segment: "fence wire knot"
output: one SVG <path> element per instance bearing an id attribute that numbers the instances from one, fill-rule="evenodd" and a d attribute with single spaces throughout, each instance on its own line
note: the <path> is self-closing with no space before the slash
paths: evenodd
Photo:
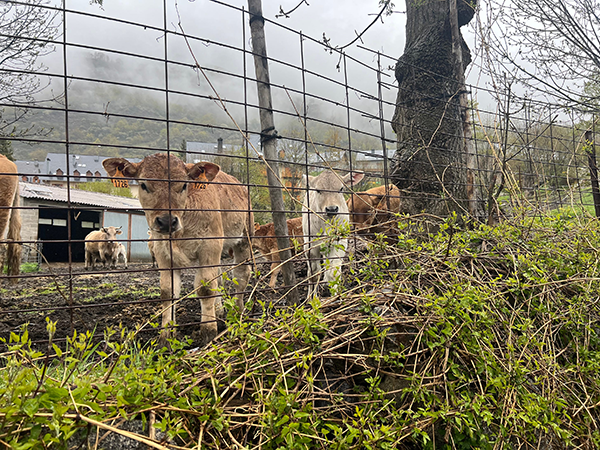
<path id="1" fill-rule="evenodd" d="M 278 133 L 274 126 L 262 130 L 260 135 L 261 137 L 261 143 L 263 144 L 273 139 L 280 139 L 281 137 Z"/>

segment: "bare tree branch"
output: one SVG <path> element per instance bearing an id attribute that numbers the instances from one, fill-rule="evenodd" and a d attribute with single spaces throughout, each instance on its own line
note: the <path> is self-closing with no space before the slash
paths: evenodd
<path id="1" fill-rule="evenodd" d="M 382 0 L 379 4 L 383 5 L 380 11 L 373 20 L 362 32 L 358 33 L 354 32 L 358 35 L 353 40 L 345 45 L 341 46 L 332 47 L 330 43 L 330 39 L 327 39 L 325 33 L 323 33 L 323 41 L 324 45 L 332 50 L 340 51 L 352 45 L 359 40 L 361 40 L 363 35 L 379 20 L 381 19 L 384 14 L 389 15 L 392 13 L 391 8 L 393 8 L 393 5 L 390 0 Z"/>
<path id="2" fill-rule="evenodd" d="M 26 132 L 17 128 L 18 123 L 30 110 L 25 106 L 30 106 L 40 101 L 38 95 L 49 86 L 50 81 L 43 83 L 39 75 L 48 69 L 37 60 L 55 50 L 53 44 L 60 35 L 59 10 L 50 6 L 49 0 L 31 0 L 26 3 L 0 2 L 0 103 L 6 106 L 0 109 L 0 135 L 22 135 Z"/>
<path id="3" fill-rule="evenodd" d="M 487 18 L 482 23 L 480 29 L 484 46 L 487 52 L 487 60 L 485 64 L 488 73 L 509 73 L 515 81 L 525 87 L 529 92 L 558 99 L 567 106 L 580 105 L 599 107 L 597 95 L 590 95 L 586 90 L 586 86 L 597 85 L 600 81 L 600 0 L 486 0 Z"/>
<path id="4" fill-rule="evenodd" d="M 308 6 L 310 6 L 307 0 L 301 0 L 299 4 L 290 10 L 286 12 L 283 9 L 281 5 L 280 6 L 280 13 L 275 16 L 277 18 L 283 17 L 288 18 L 290 18 L 290 14 L 291 14 L 295 11 L 304 3 Z"/>

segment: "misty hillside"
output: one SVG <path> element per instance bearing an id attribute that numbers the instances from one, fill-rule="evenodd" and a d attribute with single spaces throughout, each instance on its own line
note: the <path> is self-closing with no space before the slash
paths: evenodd
<path id="1" fill-rule="evenodd" d="M 137 157 L 167 148 L 167 104 L 160 80 L 162 72 L 146 65 L 132 66 L 130 62 L 117 57 L 94 56 L 84 59 L 84 67 L 78 77 L 70 82 L 66 97 L 69 106 L 68 119 L 68 138 L 71 153 Z M 194 71 L 183 72 L 180 68 L 171 75 L 168 109 L 170 149 L 181 149 L 184 141 L 215 142 L 221 136 L 227 144 L 241 145 L 243 140 L 235 124 L 219 106 L 205 86 L 200 84 Z M 13 141 L 15 157 L 21 160 L 43 160 L 48 152 L 65 153 L 66 127 L 64 99 L 58 101 L 45 103 L 41 109 L 31 109 L 19 126 L 33 136 L 32 141 Z M 348 133 L 343 127 L 344 119 L 328 105 L 309 99 L 308 109 L 312 118 L 307 125 L 313 142 L 343 148 L 348 148 Z M 243 99 L 243 86 L 215 75 L 213 79 L 227 103 L 227 107 L 241 128 L 260 133 L 257 111 L 254 107 L 253 93 L 249 91 L 248 124 L 245 124 L 245 110 L 241 104 Z M 283 137 L 304 139 L 303 125 L 293 113 L 275 114 L 278 133 Z M 352 148 L 366 150 L 380 147 L 380 139 L 352 133 Z M 141 83 L 149 88 L 143 89 L 117 84 L 106 84 L 118 71 L 121 79 L 124 66 L 128 68 L 128 83 Z M 51 85 L 51 93 L 56 96 L 62 91 L 62 80 L 54 79 Z M 273 97 L 277 104 L 277 91 Z M 90 80 L 102 80 L 101 84 Z M 332 126 L 333 122 L 342 126 Z"/>
<path id="2" fill-rule="evenodd" d="M 68 114 L 68 140 L 73 144 L 70 152 L 81 154 L 94 154 L 99 153 L 105 155 L 141 156 L 149 151 L 159 151 L 167 148 L 167 136 L 164 101 L 160 102 L 144 92 L 134 95 L 116 88 L 97 85 L 90 90 L 86 90 L 76 87 L 69 91 L 70 110 Z M 170 103 L 170 112 L 177 122 L 170 124 L 171 149 L 179 149 L 183 140 L 206 142 L 215 142 L 222 136 L 227 143 L 242 143 L 238 133 L 230 130 L 209 127 L 210 125 L 221 127 L 226 125 L 211 112 L 203 112 L 192 106 L 186 106 Z M 42 141 L 64 141 L 66 137 L 65 112 L 57 109 L 34 110 L 21 125 L 36 133 L 36 138 Z M 19 159 L 42 159 L 47 152 L 64 153 L 64 145 L 47 142 L 29 143 L 14 141 L 15 156 Z M 195 125 L 204 124 L 209 126 Z"/>

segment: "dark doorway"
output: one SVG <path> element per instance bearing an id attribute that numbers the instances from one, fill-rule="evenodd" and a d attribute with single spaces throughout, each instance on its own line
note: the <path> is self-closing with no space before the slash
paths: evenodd
<path id="1" fill-rule="evenodd" d="M 83 262 L 85 257 L 84 246 L 84 239 L 92 230 L 100 228 L 100 222 L 101 212 L 95 211 L 73 209 L 69 210 L 65 208 L 50 208 L 41 206 L 39 210 L 39 216 L 38 235 L 39 239 L 42 243 L 42 253 L 49 262 L 69 262 L 69 247 L 71 250 L 72 258 L 71 262 Z M 69 228 L 67 225 L 70 216 L 71 236 L 69 242 Z"/>

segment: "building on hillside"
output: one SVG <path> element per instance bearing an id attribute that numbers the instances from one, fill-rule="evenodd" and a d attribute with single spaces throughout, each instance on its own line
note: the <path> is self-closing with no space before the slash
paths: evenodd
<path id="1" fill-rule="evenodd" d="M 73 185 L 94 181 L 104 181 L 109 179 L 107 174 L 102 165 L 102 161 L 110 157 L 95 155 L 78 155 L 70 154 L 68 160 L 69 166 L 68 170 L 70 175 L 67 174 L 67 159 L 65 154 L 55 153 L 48 153 L 45 161 L 15 161 L 21 181 L 36 184 L 41 184 L 60 187 L 67 188 L 68 184 Z M 135 181 L 128 183 L 134 197 L 137 197 L 137 184 Z M 133 162 L 138 162 L 142 159 L 136 158 L 127 158 Z"/>
<path id="2" fill-rule="evenodd" d="M 229 144 L 224 144 L 222 138 L 218 138 L 217 143 L 195 142 L 186 142 L 186 163 L 196 163 L 202 161 L 208 161 L 212 162 L 216 157 L 230 153 L 234 150 L 234 146 Z"/>
<path id="3" fill-rule="evenodd" d="M 33 183 L 35 184 L 39 184 L 42 182 L 42 178 L 45 173 L 43 169 L 45 163 L 38 161 L 31 161 L 17 160 L 15 162 L 20 177 L 20 181 Z"/>
<path id="4" fill-rule="evenodd" d="M 202 161 L 208 161 L 212 162 L 217 157 L 225 155 L 231 155 L 234 151 L 240 149 L 247 144 L 243 141 L 241 145 L 227 144 L 224 143 L 222 138 L 218 138 L 216 143 L 198 142 L 190 141 L 186 143 L 186 163 L 196 163 Z M 250 142 L 257 151 L 261 152 L 260 143 L 260 134 L 251 133 L 249 138 Z M 255 157 L 254 151 L 250 148 L 250 156 Z"/>
<path id="5" fill-rule="evenodd" d="M 48 153 L 46 157 L 45 161 L 16 161 L 18 171 L 21 177 L 21 181 L 46 184 L 56 186 L 66 187 L 68 178 L 71 183 L 82 183 L 90 181 L 106 179 L 107 175 L 102 165 L 102 161 L 105 157 L 94 155 L 69 155 L 69 173 L 67 173 L 67 158 L 65 154 L 53 153 Z"/>
<path id="6" fill-rule="evenodd" d="M 22 181 L 36 184 L 40 183 L 57 186 L 65 187 L 67 183 L 67 160 L 65 154 L 52 153 L 48 153 L 45 161 L 16 161 L 18 171 Z M 100 180 L 107 176 L 101 163 L 105 157 L 84 155 L 70 155 L 70 183 L 80 183 L 89 181 Z"/>
<path id="7" fill-rule="evenodd" d="M 385 175 L 385 161 L 384 154 L 382 149 L 374 149 L 365 151 L 359 150 L 353 151 L 353 169 L 359 170 L 372 175 L 382 177 Z M 388 174 L 391 170 L 391 160 L 395 152 L 393 149 L 387 149 L 387 166 Z"/>
<path id="8" fill-rule="evenodd" d="M 128 259 L 132 261 L 152 261 L 147 247 L 148 227 L 144 213 L 137 199 L 121 197 L 75 189 L 67 189 L 56 186 L 33 183 L 20 182 L 20 200 L 22 223 L 22 238 L 24 242 L 23 261 L 69 262 L 69 249 L 72 262 L 84 262 L 84 240 L 87 234 L 104 226 L 121 226 L 122 232 L 118 239 L 126 246 Z"/>

